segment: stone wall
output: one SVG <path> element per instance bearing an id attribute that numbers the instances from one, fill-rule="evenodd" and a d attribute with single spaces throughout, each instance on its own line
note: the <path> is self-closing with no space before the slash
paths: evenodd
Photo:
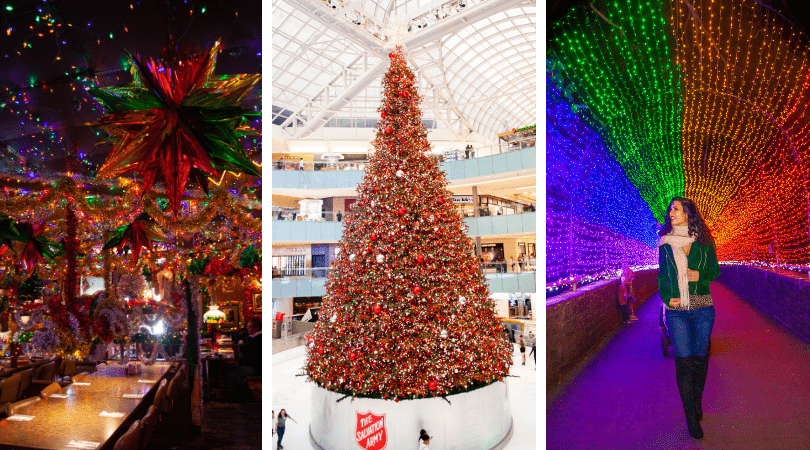
<path id="1" fill-rule="evenodd" d="M 758 307 L 771 317 L 780 322 L 796 333 L 804 341 L 810 343 L 810 281 L 807 277 L 790 271 L 770 270 L 748 266 L 725 266 L 721 267 L 721 274 L 717 281 L 723 284 L 745 300 Z"/>
<path id="2" fill-rule="evenodd" d="M 617 309 L 618 277 L 588 285 L 575 292 L 569 292 L 550 299 L 546 307 L 546 322 L 547 394 L 551 392 L 602 340 L 610 336 L 621 323 L 621 315 Z M 657 269 L 635 272 L 634 287 L 638 301 L 634 308 L 640 307 L 652 294 L 658 291 L 657 280 Z"/>

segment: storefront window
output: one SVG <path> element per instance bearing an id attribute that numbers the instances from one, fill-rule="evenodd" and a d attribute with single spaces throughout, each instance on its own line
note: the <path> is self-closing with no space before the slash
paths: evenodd
<path id="1" fill-rule="evenodd" d="M 281 272 L 281 276 L 305 276 L 306 259 L 306 255 L 296 255 L 294 256 L 278 256 L 272 257 L 272 261 L 273 267 L 277 269 Z"/>

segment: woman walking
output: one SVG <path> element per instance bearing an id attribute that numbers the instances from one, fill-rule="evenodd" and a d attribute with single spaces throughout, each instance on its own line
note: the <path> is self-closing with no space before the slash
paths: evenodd
<path id="1" fill-rule="evenodd" d="M 526 356 L 525 352 L 526 350 L 526 346 L 522 334 L 519 340 L 520 350 L 522 358 L 522 365 L 525 365 L 525 360 Z"/>
<path id="2" fill-rule="evenodd" d="M 712 237 L 693 201 L 685 198 L 675 197 L 671 203 L 658 241 L 659 257 L 658 283 L 660 295 L 666 307 L 666 322 L 675 352 L 676 378 L 690 436 L 700 440 L 704 434 L 700 424 L 702 417 L 702 397 L 708 370 L 708 348 L 715 315 L 709 284 L 719 276 L 720 270 Z"/>
<path id="3" fill-rule="evenodd" d="M 276 432 L 278 435 L 278 449 L 282 449 L 284 448 L 281 444 L 285 430 L 286 420 L 287 419 L 293 420 L 293 422 L 298 423 L 293 418 L 288 416 L 285 409 L 281 409 L 278 415 L 276 423 Z"/>

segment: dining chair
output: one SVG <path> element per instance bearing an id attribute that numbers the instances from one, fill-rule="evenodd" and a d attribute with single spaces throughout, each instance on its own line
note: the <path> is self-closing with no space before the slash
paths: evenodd
<path id="1" fill-rule="evenodd" d="M 82 372 L 77 374 L 72 377 L 72 381 L 76 382 L 77 381 L 83 381 L 86 377 L 90 375 L 90 373 L 88 372 Z"/>
<path id="2" fill-rule="evenodd" d="M 20 373 L 16 373 L 0 381 L 0 415 L 6 412 L 12 403 L 16 401 L 19 389 L 20 377 Z"/>
<path id="3" fill-rule="evenodd" d="M 56 368 L 56 362 L 54 361 L 40 366 L 39 367 L 36 374 L 33 380 L 42 381 L 47 381 L 49 382 L 54 380 L 54 376 Z"/>
<path id="4" fill-rule="evenodd" d="M 61 381 L 66 381 L 70 379 L 74 375 L 77 373 L 77 361 L 73 359 L 64 359 L 61 364 L 58 376 Z"/>
<path id="5" fill-rule="evenodd" d="M 16 415 L 19 411 L 32 404 L 40 401 L 42 399 L 39 397 L 31 397 L 12 403 L 9 407 L 7 412 L 9 416 Z"/>
<path id="6" fill-rule="evenodd" d="M 62 386 L 58 382 L 54 382 L 44 388 L 39 394 L 42 399 L 46 399 L 52 394 L 57 393 L 62 390 Z"/>
<path id="7" fill-rule="evenodd" d="M 23 371 L 19 372 L 20 376 L 20 382 L 17 396 L 17 400 L 21 400 L 29 397 L 30 388 L 34 373 L 34 369 L 28 369 Z"/>
<path id="8" fill-rule="evenodd" d="M 127 432 L 122 435 L 116 442 L 112 450 L 138 450 L 140 443 L 140 434 L 139 421 L 137 420 L 132 423 Z"/>
<path id="9" fill-rule="evenodd" d="M 157 390 L 154 398 L 153 405 L 159 413 L 162 412 L 164 404 L 166 397 L 168 387 L 168 383 L 166 379 L 162 379 Z"/>
<path id="10" fill-rule="evenodd" d="M 158 419 L 158 412 L 153 404 L 149 408 L 143 417 L 140 422 L 140 441 L 139 450 L 145 450 L 150 440 Z"/>

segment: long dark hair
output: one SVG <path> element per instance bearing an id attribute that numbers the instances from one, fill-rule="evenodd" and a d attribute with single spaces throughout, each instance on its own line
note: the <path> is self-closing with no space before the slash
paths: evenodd
<path id="1" fill-rule="evenodd" d="M 714 241 L 710 231 L 703 219 L 694 202 L 690 199 L 679 197 L 674 197 L 668 206 L 664 224 L 662 228 L 659 232 L 659 236 L 664 236 L 670 233 L 673 228 L 669 214 L 673 202 L 677 201 L 681 203 L 684 212 L 687 216 L 687 220 L 688 232 L 690 236 L 694 236 L 697 242 L 701 245 L 711 245 Z"/>
<path id="2" fill-rule="evenodd" d="M 287 418 L 287 414 L 285 409 L 281 409 L 279 413 L 278 417 L 282 417 L 282 412 L 285 418 L 286 416 Z"/>

